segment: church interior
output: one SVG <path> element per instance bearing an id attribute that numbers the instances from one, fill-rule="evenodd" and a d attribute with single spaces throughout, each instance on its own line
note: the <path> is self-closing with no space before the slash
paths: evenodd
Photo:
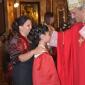
<path id="1" fill-rule="evenodd" d="M 62 30 L 60 26 L 60 24 L 63 24 L 63 22 L 67 22 L 69 15 L 68 17 L 69 13 L 67 4 L 67 0 L 0 0 L 0 85 L 11 85 L 10 82 L 11 81 L 7 78 L 6 77 L 5 71 L 2 69 L 6 66 L 3 64 L 4 56 L 4 43 L 6 39 L 9 32 L 10 30 L 11 32 L 11 25 L 14 20 L 15 19 L 20 16 L 24 14 L 26 14 L 26 15 L 31 17 L 36 23 L 43 23 L 44 21 L 44 14 L 47 12 L 53 12 L 55 18 L 54 18 L 55 20 L 53 26 L 54 24 L 55 30 L 61 31 L 59 30 Z"/>

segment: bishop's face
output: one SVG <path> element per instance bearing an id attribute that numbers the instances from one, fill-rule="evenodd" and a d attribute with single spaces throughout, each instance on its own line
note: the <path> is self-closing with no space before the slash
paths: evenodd
<path id="1" fill-rule="evenodd" d="M 73 8 L 75 9 L 71 10 L 72 19 L 73 17 L 76 21 L 77 22 L 82 22 L 82 10 L 81 10 L 77 8 Z"/>

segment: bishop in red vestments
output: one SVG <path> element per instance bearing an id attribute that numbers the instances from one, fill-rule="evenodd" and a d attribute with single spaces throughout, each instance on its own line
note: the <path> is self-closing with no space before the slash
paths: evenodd
<path id="1" fill-rule="evenodd" d="M 77 23 L 75 24 L 70 28 L 72 29 L 67 29 L 69 30 L 63 32 L 59 32 L 58 36 L 58 40 L 57 53 L 58 51 L 57 55 L 58 53 L 57 60 L 57 68 L 59 76 L 61 83 L 61 85 L 78 85 L 79 83 L 79 62 L 80 64 L 79 59 L 79 55 L 78 57 L 79 49 L 79 43 L 78 41 L 79 37 L 79 33 L 78 33 L 81 28 L 82 28 L 83 24 L 81 23 Z"/>
<path id="2" fill-rule="evenodd" d="M 84 53 L 85 49 L 85 24 L 82 25 L 84 26 L 80 29 L 79 34 L 80 34 L 79 37 L 80 38 L 79 40 L 79 55 L 78 53 L 79 59 L 79 85 L 85 85 L 85 51 Z M 81 39 L 82 39 L 82 43 L 80 40 Z"/>

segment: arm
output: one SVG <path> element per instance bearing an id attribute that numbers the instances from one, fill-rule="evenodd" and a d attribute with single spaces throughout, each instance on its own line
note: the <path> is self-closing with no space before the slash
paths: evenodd
<path id="1" fill-rule="evenodd" d="M 57 31 L 53 31 L 51 35 L 51 38 L 49 44 L 50 46 L 57 47 L 58 37 L 58 32 Z"/>
<path id="2" fill-rule="evenodd" d="M 41 53 L 44 48 L 40 47 L 38 47 L 33 50 L 29 51 L 25 53 L 22 53 L 20 49 L 17 49 L 17 46 L 15 44 L 14 47 L 12 43 L 11 48 L 9 48 L 10 52 L 9 50 L 10 58 L 10 59 L 16 63 L 16 62 L 21 61 L 19 62 L 24 62 L 30 59 L 33 55 Z"/>
<path id="3" fill-rule="evenodd" d="M 35 54 L 36 50 L 31 50 L 33 51 L 30 51 L 26 53 L 22 54 L 18 56 L 19 61 L 24 62 L 28 60 Z"/>

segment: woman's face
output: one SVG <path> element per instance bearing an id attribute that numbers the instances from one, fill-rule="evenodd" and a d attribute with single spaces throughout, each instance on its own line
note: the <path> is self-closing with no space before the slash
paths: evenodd
<path id="1" fill-rule="evenodd" d="M 21 27 L 20 25 L 20 31 L 21 31 L 26 35 L 28 35 L 30 31 L 32 28 L 32 24 L 31 20 L 27 20 Z"/>
<path id="2" fill-rule="evenodd" d="M 42 36 L 41 39 L 42 40 L 46 43 L 48 43 L 49 42 L 51 37 L 50 38 L 50 33 L 49 32 L 45 32 L 47 33 L 40 35 Z"/>

